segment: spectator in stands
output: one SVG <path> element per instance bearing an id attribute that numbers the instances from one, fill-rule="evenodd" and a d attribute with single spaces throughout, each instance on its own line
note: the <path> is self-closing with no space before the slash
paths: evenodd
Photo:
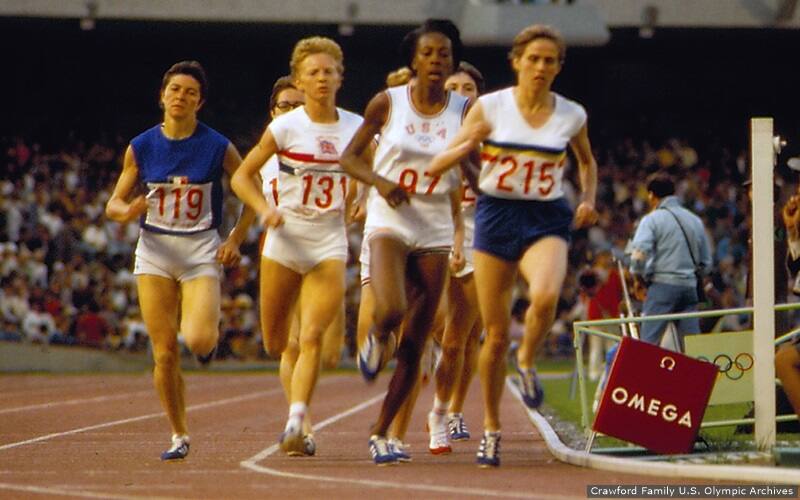
<path id="1" fill-rule="evenodd" d="M 16 272 L 12 272 L 10 275 L 2 279 L 2 292 L 0 292 L 0 315 L 6 320 L 20 326 L 29 309 L 28 298 L 28 292 L 23 280 Z"/>
<path id="2" fill-rule="evenodd" d="M 2 245 L 0 252 L 2 254 L 2 258 L 0 261 L 0 277 L 6 277 L 18 269 L 18 258 L 17 260 L 18 245 L 13 242 L 9 242 Z"/>
<path id="3" fill-rule="evenodd" d="M 620 273 L 615 265 L 610 251 L 601 251 L 596 255 L 592 270 L 597 281 L 596 286 L 590 295 L 587 305 L 586 320 L 596 320 L 608 318 L 618 318 L 620 314 L 620 303 L 622 299 L 622 286 Z M 588 374 L 590 380 L 598 380 L 604 370 L 603 364 L 606 352 L 612 347 L 613 342 L 594 335 L 589 335 L 588 341 L 589 345 Z"/>
<path id="4" fill-rule="evenodd" d="M 128 307 L 125 317 L 122 324 L 123 332 L 123 345 L 128 351 L 135 352 L 146 350 L 148 341 L 147 331 L 138 306 L 133 305 Z"/>
<path id="5" fill-rule="evenodd" d="M 105 319 L 100 313 L 100 307 L 97 301 L 91 299 L 76 320 L 75 329 L 75 337 L 79 345 L 98 348 L 103 347 L 106 337 L 111 331 L 111 327 Z"/>
<path id="6" fill-rule="evenodd" d="M 6 319 L 0 317 L 0 340 L 17 342 L 22 340 L 22 335 L 20 334 L 19 327 L 13 322 Z"/>
<path id="7" fill-rule="evenodd" d="M 696 270 L 707 274 L 712 264 L 710 244 L 702 220 L 690 210 L 685 209 L 675 195 L 675 184 L 671 177 L 663 173 L 655 173 L 647 179 L 647 199 L 651 211 L 641 219 L 631 244 L 631 271 L 634 275 L 634 290 L 639 299 L 644 301 L 642 312 L 644 316 L 697 311 L 698 299 Z M 643 321 L 640 339 L 658 345 L 668 322 L 662 321 Z M 683 345 L 683 336 L 700 332 L 698 318 L 687 318 L 676 322 L 681 350 Z"/>
<path id="8" fill-rule="evenodd" d="M 22 323 L 22 329 L 26 340 L 30 342 L 47 344 L 54 335 L 58 334 L 55 321 L 52 315 L 44 309 L 43 303 L 38 299 L 31 301 L 30 308 L 28 312 L 25 316 Z"/>
<path id="9" fill-rule="evenodd" d="M 792 341 L 782 344 L 778 349 L 775 360 L 776 375 L 780 380 L 784 390 L 796 414 L 800 417 L 800 336 L 796 336 Z M 793 281 L 792 292 L 796 295 L 800 295 L 800 192 L 796 192 L 785 204 L 782 209 L 782 219 L 787 232 L 787 242 L 788 246 L 787 265 Z"/>

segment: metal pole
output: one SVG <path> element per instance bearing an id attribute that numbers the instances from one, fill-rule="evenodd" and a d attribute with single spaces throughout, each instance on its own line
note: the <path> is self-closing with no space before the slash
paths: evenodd
<path id="1" fill-rule="evenodd" d="M 574 345 L 576 356 L 576 368 L 578 379 L 578 387 L 581 410 L 581 425 L 586 432 L 589 428 L 589 407 L 587 399 L 586 390 L 587 390 L 583 363 L 583 352 L 582 347 L 585 337 L 582 331 L 578 328 L 574 328 Z"/>
<path id="2" fill-rule="evenodd" d="M 774 232 L 773 215 L 774 211 L 773 188 L 774 149 L 773 142 L 773 118 L 752 118 L 751 123 L 751 135 L 752 223 L 751 234 L 753 251 L 752 274 L 753 278 L 754 330 L 753 341 L 754 371 L 755 443 L 762 452 L 774 448 L 776 435 L 775 414 L 775 395 L 774 382 L 775 378 L 774 357 L 775 324 L 774 305 L 774 276 L 775 272 L 774 251 Z"/>
<path id="3" fill-rule="evenodd" d="M 619 259 L 615 259 L 617 264 L 619 277 L 622 285 L 624 299 L 627 311 L 627 317 L 634 317 L 630 297 L 625 278 L 624 271 L 621 261 Z M 635 339 L 639 339 L 638 325 L 632 321 L 628 326 L 631 336 Z M 623 329 L 623 336 L 625 333 Z"/>

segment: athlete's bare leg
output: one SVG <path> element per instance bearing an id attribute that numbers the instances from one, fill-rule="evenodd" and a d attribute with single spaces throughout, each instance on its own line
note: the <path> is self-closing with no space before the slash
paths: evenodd
<path id="1" fill-rule="evenodd" d="M 484 427 L 486 431 L 494 432 L 500 430 L 499 407 L 505 381 L 506 369 L 506 355 L 509 344 L 509 336 L 508 329 L 510 324 L 511 302 L 514 281 L 516 277 L 517 263 L 504 260 L 493 255 L 476 250 L 474 253 L 475 281 L 479 305 L 486 332 L 486 337 L 480 352 L 478 364 L 484 403 Z"/>
<path id="2" fill-rule="evenodd" d="M 555 319 L 557 305 L 567 270 L 567 261 L 568 247 L 566 241 L 558 237 L 547 237 L 538 241 L 526 250 L 519 264 L 520 272 L 528 284 L 528 293 L 530 304 L 525 316 L 525 326 L 524 335 L 517 353 L 518 364 L 523 369 L 532 368 L 535 364 L 535 355 L 550 329 Z"/>
<path id="3" fill-rule="evenodd" d="M 188 431 L 185 411 L 184 384 L 180 369 L 180 356 L 177 337 L 178 329 L 178 308 L 179 286 L 174 280 L 154 275 L 140 275 L 136 277 L 141 312 L 152 344 L 154 364 L 154 382 L 162 407 L 167 415 L 173 434 L 186 435 Z"/>

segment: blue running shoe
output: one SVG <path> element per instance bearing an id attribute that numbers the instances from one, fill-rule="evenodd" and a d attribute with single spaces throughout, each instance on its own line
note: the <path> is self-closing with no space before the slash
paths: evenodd
<path id="1" fill-rule="evenodd" d="M 407 445 L 400 440 L 396 438 L 392 438 L 388 441 L 390 453 L 393 453 L 399 462 L 411 462 L 412 458 L 408 452 L 406 451 Z"/>
<path id="2" fill-rule="evenodd" d="M 531 368 L 523 370 L 516 361 L 515 356 L 515 366 L 519 376 L 520 382 L 520 387 L 523 400 L 527 407 L 531 409 L 537 409 L 543 403 L 544 397 L 544 392 L 535 369 Z"/>
<path id="3" fill-rule="evenodd" d="M 497 467 L 500 465 L 500 460 L 499 456 L 500 448 L 500 432 L 489 432 L 485 432 L 480 444 L 479 450 L 476 456 L 476 461 L 480 468 Z"/>
<path id="4" fill-rule="evenodd" d="M 383 367 L 383 352 L 385 347 L 374 335 L 372 331 L 368 334 L 363 345 L 358 354 L 358 363 L 359 369 L 366 382 L 373 382 Z"/>
<path id="5" fill-rule="evenodd" d="M 464 421 L 463 414 L 461 413 L 451 413 L 448 417 L 448 427 L 451 441 L 465 441 L 470 439 L 470 434 Z"/>
<path id="6" fill-rule="evenodd" d="M 386 438 L 376 435 L 372 435 L 369 440 L 369 449 L 374 462 L 377 466 L 394 465 L 399 464 L 398 458 L 390 449 L 389 444 Z"/>
<path id="7" fill-rule="evenodd" d="M 204 368 L 208 367 L 211 362 L 215 357 L 217 350 L 216 345 L 210 352 L 205 355 L 196 355 L 196 358 L 199 364 Z"/>
<path id="8" fill-rule="evenodd" d="M 161 460 L 167 461 L 168 460 L 184 459 L 188 455 L 190 446 L 188 435 L 172 435 L 172 446 L 166 451 L 161 454 Z"/>

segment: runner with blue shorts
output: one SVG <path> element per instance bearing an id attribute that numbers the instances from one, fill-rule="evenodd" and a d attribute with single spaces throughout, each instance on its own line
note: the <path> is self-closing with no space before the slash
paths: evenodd
<path id="1" fill-rule="evenodd" d="M 524 29 L 515 37 L 509 57 L 517 78 L 517 85 L 482 96 L 471 109 L 461 130 L 446 152 L 438 155 L 429 168 L 432 173 L 440 173 L 480 148 L 481 166 L 479 181 L 480 194 L 476 209 L 475 248 L 475 279 L 480 310 L 487 336 L 480 354 L 479 365 L 484 401 L 484 435 L 477 456 L 477 463 L 483 467 L 499 466 L 500 432 L 499 406 L 505 379 L 505 356 L 508 348 L 512 291 L 519 271 L 527 283 L 530 302 L 525 318 L 525 331 L 516 359 L 524 401 L 530 408 L 537 408 L 543 400 L 543 393 L 534 368 L 534 356 L 555 318 L 556 307 L 567 270 L 568 243 L 571 227 L 584 227 L 597 221 L 595 206 L 597 167 L 590 147 L 586 112 L 581 105 L 551 91 L 551 86 L 562 67 L 566 48 L 561 35 L 549 26 L 533 25 Z M 568 144 L 577 159 L 582 194 L 574 215 L 564 198 L 562 180 L 567 163 Z"/>

